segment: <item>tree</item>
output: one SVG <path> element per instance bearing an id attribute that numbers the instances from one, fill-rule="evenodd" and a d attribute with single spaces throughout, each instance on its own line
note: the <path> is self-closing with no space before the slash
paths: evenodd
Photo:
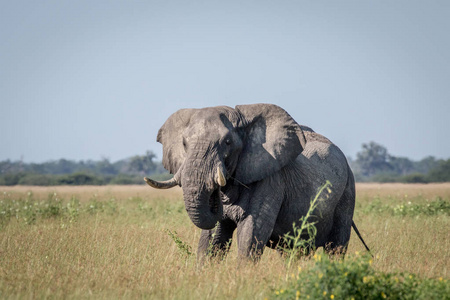
<path id="1" fill-rule="evenodd" d="M 435 168 L 430 171 L 428 175 L 428 178 L 430 182 L 449 182 L 450 180 L 450 159 L 441 162 L 438 167 Z"/>
<path id="2" fill-rule="evenodd" d="M 74 174 L 65 175 L 58 180 L 59 185 L 60 184 L 73 185 L 99 185 L 103 184 L 102 180 L 99 178 L 93 175 L 82 173 L 72 173 Z"/>
<path id="3" fill-rule="evenodd" d="M 9 171 L 13 166 L 10 160 L 9 159 L 5 161 L 1 161 L 0 164 L 0 174 L 3 173 L 5 173 Z"/>
<path id="4" fill-rule="evenodd" d="M 386 148 L 383 146 L 372 141 L 368 144 L 362 144 L 363 151 L 357 153 L 357 158 L 355 162 L 357 166 L 358 171 L 364 176 L 370 177 L 378 173 L 389 172 L 394 170 L 394 167 L 389 163 L 390 157 Z"/>
<path id="5" fill-rule="evenodd" d="M 109 159 L 105 158 L 101 159 L 103 160 L 97 162 L 96 165 L 96 172 L 100 174 L 107 175 L 113 175 L 117 174 L 117 170 L 116 170 L 114 165 L 110 163 Z"/>
<path id="6" fill-rule="evenodd" d="M 149 151 L 147 151 L 145 155 L 141 156 L 138 155 L 134 156 L 130 159 L 129 168 L 131 172 L 134 172 L 139 173 L 142 175 L 148 174 L 149 175 L 154 172 L 155 168 L 156 170 L 156 165 L 153 161 L 153 160 L 156 156 L 153 152 Z"/>
<path id="7" fill-rule="evenodd" d="M 392 166 L 394 172 L 398 175 L 403 175 L 410 174 L 415 171 L 414 170 L 414 162 L 409 159 L 405 157 L 397 157 L 389 155 L 389 159 L 388 163 Z"/>
<path id="8" fill-rule="evenodd" d="M 75 172 L 77 167 L 77 163 L 73 161 L 65 159 L 60 159 L 57 161 L 53 161 L 46 164 L 46 168 L 48 168 L 50 174 L 69 174 Z"/>
<path id="9" fill-rule="evenodd" d="M 425 174 L 429 172 L 431 170 L 438 167 L 443 161 L 444 160 L 438 160 L 434 157 L 433 156 L 429 156 L 424 158 L 423 159 L 414 163 L 415 166 L 414 167 L 415 171 L 421 173 Z"/>

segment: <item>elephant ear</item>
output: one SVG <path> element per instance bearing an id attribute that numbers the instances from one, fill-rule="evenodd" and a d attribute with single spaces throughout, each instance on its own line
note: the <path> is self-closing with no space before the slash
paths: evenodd
<path id="1" fill-rule="evenodd" d="M 260 180 L 278 171 L 292 161 L 303 151 L 302 140 L 303 134 L 299 124 L 284 110 L 276 105 L 268 104 L 256 104 L 252 105 L 244 105 L 236 106 L 236 110 L 240 112 L 244 120 L 244 128 L 246 135 L 242 152 L 240 156 L 236 171 L 235 178 L 242 183 L 247 184 Z"/>
<path id="2" fill-rule="evenodd" d="M 183 132 L 189 124 L 192 115 L 199 110 L 195 109 L 181 109 L 170 116 L 160 129 L 157 136 L 157 141 L 163 145 L 163 165 L 170 173 L 175 174 L 179 169 L 185 159 L 185 152 L 183 144 L 182 135 Z"/>

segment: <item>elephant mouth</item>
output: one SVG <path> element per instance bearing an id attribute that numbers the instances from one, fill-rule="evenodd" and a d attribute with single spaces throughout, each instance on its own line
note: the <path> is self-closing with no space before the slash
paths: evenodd
<path id="1" fill-rule="evenodd" d="M 222 209 L 221 200 L 220 189 L 215 189 L 217 190 L 214 190 L 210 197 L 209 202 L 210 209 L 213 214 L 216 215 L 220 213 L 221 213 L 221 207 Z"/>

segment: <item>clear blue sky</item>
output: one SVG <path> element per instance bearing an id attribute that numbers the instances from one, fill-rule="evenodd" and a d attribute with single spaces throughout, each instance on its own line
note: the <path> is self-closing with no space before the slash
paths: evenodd
<path id="1" fill-rule="evenodd" d="M 157 131 L 169 115 L 180 108 L 267 102 L 282 106 L 301 124 L 307 125 L 335 142 L 347 156 L 355 157 L 364 142 L 375 141 L 387 147 L 391 154 L 418 160 L 429 155 L 448 159 L 450 154 L 450 1 L 358 1 L 114 1 L 25 1 L 15 0 L 0 2 L 0 160 L 24 158 L 25 162 L 39 162 L 62 158 L 78 160 L 109 158 L 113 161 L 151 150 L 161 159 L 161 145 L 155 142 Z"/>

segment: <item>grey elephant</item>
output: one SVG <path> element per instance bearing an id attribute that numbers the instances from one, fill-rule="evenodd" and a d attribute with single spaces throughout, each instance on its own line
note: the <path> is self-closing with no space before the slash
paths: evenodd
<path id="1" fill-rule="evenodd" d="M 355 201 L 355 184 L 353 174 L 342 151 L 326 138 L 307 127 L 300 125 L 282 108 L 271 104 L 255 104 L 232 107 L 221 106 L 198 109 L 181 109 L 171 115 L 158 132 L 157 141 L 163 144 L 163 166 L 174 175 L 172 179 L 162 182 L 144 178 L 149 185 L 156 188 L 168 188 L 178 185 L 182 187 L 185 208 L 192 222 L 202 230 L 198 248 L 198 257 L 203 257 L 211 248 L 225 250 L 231 241 L 234 230 L 237 229 L 238 256 L 258 259 L 266 246 L 274 248 L 282 241 L 283 235 L 293 230 L 293 224 L 306 214 L 319 188 L 328 180 L 332 184 L 330 196 L 319 203 L 313 214 L 316 222 L 317 234 L 315 238 L 315 247 L 324 247 L 326 251 L 333 253 L 345 253 L 350 237 Z"/>

